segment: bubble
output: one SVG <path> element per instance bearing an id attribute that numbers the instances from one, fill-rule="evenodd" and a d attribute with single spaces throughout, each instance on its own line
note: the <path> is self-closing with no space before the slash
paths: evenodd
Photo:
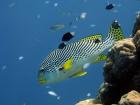
<path id="1" fill-rule="evenodd" d="M 57 96 L 57 94 L 53 91 L 48 91 L 48 94 L 52 96 Z"/>
<path id="2" fill-rule="evenodd" d="M 87 15 L 87 13 L 86 12 L 82 12 L 80 15 L 80 19 L 85 19 Z"/>
<path id="3" fill-rule="evenodd" d="M 9 8 L 13 8 L 16 4 L 17 3 L 13 2 L 8 5 Z"/>
<path id="4" fill-rule="evenodd" d="M 45 4 L 49 4 L 51 2 L 47 0 L 46 2 L 45 0 Z"/>
<path id="5" fill-rule="evenodd" d="M 58 3 L 54 3 L 54 7 L 57 7 L 58 5 Z"/>
<path id="6" fill-rule="evenodd" d="M 23 56 L 19 56 L 18 59 L 19 60 L 23 60 L 25 58 Z"/>
<path id="7" fill-rule="evenodd" d="M 2 69 L 2 71 L 8 68 L 7 67 L 6 65 L 3 65 L 1 69 Z"/>
<path id="8" fill-rule="evenodd" d="M 87 93 L 87 97 L 90 97 L 91 95 L 91 93 Z"/>

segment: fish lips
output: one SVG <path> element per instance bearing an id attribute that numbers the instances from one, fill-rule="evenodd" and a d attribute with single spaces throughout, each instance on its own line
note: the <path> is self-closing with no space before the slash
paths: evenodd
<path id="1" fill-rule="evenodd" d="M 38 72 L 38 80 L 40 84 L 46 84 L 47 82 L 47 80 L 45 76 L 45 71 L 46 70 L 42 69 Z"/>

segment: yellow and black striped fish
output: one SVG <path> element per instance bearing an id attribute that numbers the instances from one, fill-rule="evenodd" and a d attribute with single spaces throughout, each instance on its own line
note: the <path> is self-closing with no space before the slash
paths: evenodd
<path id="1" fill-rule="evenodd" d="M 115 41 L 122 39 L 123 39 L 123 33 L 121 28 L 117 21 L 113 21 L 113 22 L 109 30 L 107 38 L 106 37 L 103 41 L 102 37 L 103 36 L 99 34 L 93 35 L 88 36 L 77 41 L 66 45 L 60 48 L 56 49 L 50 53 L 46 59 L 45 59 L 41 65 L 38 75 L 38 79 L 41 84 L 49 83 L 53 83 L 68 79 L 69 78 L 78 77 L 83 76 L 87 74 L 84 69 L 88 67 L 91 64 L 96 63 L 101 61 L 106 60 L 106 56 L 102 55 L 103 51 L 111 47 Z"/>

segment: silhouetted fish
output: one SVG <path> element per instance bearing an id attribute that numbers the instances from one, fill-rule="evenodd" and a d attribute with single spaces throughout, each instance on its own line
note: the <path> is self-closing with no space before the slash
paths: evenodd
<path id="1" fill-rule="evenodd" d="M 114 5 L 112 4 L 108 4 L 105 9 L 110 10 L 114 8 Z"/>

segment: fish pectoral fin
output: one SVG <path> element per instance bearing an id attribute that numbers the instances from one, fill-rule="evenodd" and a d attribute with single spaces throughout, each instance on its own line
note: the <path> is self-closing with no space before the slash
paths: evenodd
<path id="1" fill-rule="evenodd" d="M 99 55 L 95 61 L 92 63 L 97 63 L 101 61 L 106 61 L 107 60 L 107 56 L 105 55 Z"/>
<path id="2" fill-rule="evenodd" d="M 69 77 L 74 78 L 83 76 L 87 74 L 87 72 L 83 71 L 78 72 Z"/>
<path id="3" fill-rule="evenodd" d="M 71 69 L 73 65 L 73 57 L 72 57 L 66 61 L 63 66 L 64 71 L 66 71 L 71 70 Z"/>

